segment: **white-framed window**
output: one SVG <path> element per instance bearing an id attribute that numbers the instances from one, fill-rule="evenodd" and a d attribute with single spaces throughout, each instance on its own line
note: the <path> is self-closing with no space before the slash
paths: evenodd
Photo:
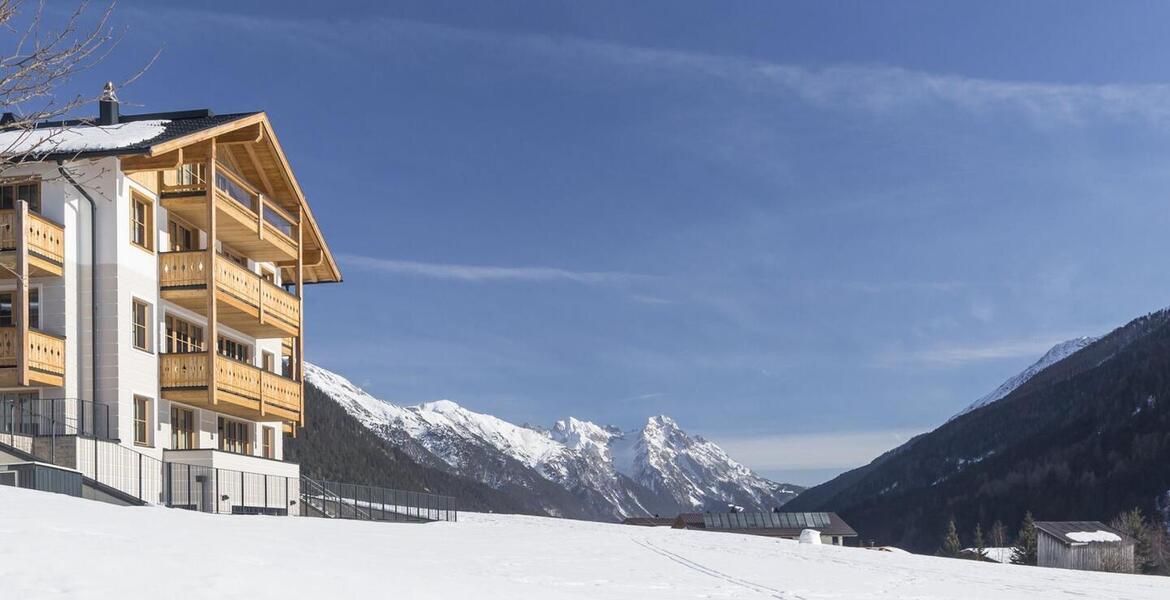
<path id="1" fill-rule="evenodd" d="M 197 423 L 194 409 L 172 404 L 171 409 L 171 449 L 179 450 L 197 449 Z"/>
<path id="2" fill-rule="evenodd" d="M 137 193 L 132 193 L 131 197 L 130 224 L 130 235 L 132 244 L 151 253 L 154 249 L 154 217 L 153 202 L 148 198 Z"/>
<path id="3" fill-rule="evenodd" d="M 150 335 L 152 319 L 152 312 L 150 304 L 135 297 L 132 301 L 132 312 L 131 316 L 132 330 L 132 343 L 134 348 L 148 352 L 151 352 L 151 342 Z"/>
<path id="4" fill-rule="evenodd" d="M 147 446 L 151 445 L 152 400 L 144 396 L 134 395 L 134 442 L 136 445 Z"/>

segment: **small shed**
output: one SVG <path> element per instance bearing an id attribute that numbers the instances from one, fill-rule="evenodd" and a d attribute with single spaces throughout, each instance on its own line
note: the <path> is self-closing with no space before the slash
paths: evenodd
<path id="1" fill-rule="evenodd" d="M 1040 521 L 1035 523 L 1037 531 L 1037 562 L 1038 566 L 1082 570 L 1134 573 L 1134 540 L 1125 534 L 1098 521 Z"/>
<path id="2" fill-rule="evenodd" d="M 856 538 L 858 534 L 835 513 L 829 512 L 806 513 L 800 512 L 773 512 L 767 513 L 744 512 L 724 513 L 709 512 L 705 513 L 683 513 L 676 518 L 673 528 L 728 532 L 798 540 L 805 528 L 819 531 L 823 544 L 844 545 L 847 539 Z"/>

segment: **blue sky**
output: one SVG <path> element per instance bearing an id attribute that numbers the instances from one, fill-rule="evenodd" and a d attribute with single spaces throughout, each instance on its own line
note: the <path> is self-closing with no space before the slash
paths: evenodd
<path id="1" fill-rule="evenodd" d="M 1100 333 L 1170 302 L 1170 281 L 1163 258 L 1170 250 L 1170 41 L 1164 35 L 1170 4 L 1128 2 L 1099 6 L 1075 2 L 985 3 L 885 2 L 445 2 L 295 3 L 124 2 L 115 16 L 126 35 L 114 57 L 75 83 L 88 89 L 125 75 L 160 47 L 163 55 L 121 98 L 145 111 L 208 107 L 220 112 L 267 109 L 345 274 L 345 284 L 308 290 L 308 357 L 389 399 L 405 404 L 444 398 L 518 422 L 547 424 L 570 415 L 629 428 L 660 412 L 719 443 L 765 475 L 812 484 L 936 425 L 1065 338 Z"/>

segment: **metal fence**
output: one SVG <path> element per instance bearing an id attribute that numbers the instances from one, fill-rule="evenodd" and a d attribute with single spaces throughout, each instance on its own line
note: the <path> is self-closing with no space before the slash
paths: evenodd
<path id="1" fill-rule="evenodd" d="M 458 511 L 455 497 L 356 484 L 271 475 L 163 461 L 123 445 L 116 438 L 110 406 L 77 399 L 37 399 L 0 396 L 0 443 L 29 454 L 39 461 L 75 469 L 90 480 L 147 503 L 218 514 L 298 515 L 346 519 L 408 522 L 457 521 Z"/>
<path id="2" fill-rule="evenodd" d="M 163 464 L 163 504 L 169 507 L 219 514 L 255 514 L 278 515 L 298 514 L 296 508 L 300 495 L 300 480 L 295 478 L 168 462 Z"/>
<path id="3" fill-rule="evenodd" d="M 361 520 L 412 522 L 445 521 L 456 521 L 458 514 L 456 498 L 449 496 L 330 481 L 316 481 L 302 476 L 302 515 Z"/>

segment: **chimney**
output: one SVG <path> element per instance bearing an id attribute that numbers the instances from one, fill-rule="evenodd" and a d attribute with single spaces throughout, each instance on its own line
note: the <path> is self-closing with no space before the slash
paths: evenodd
<path id="1" fill-rule="evenodd" d="M 99 114 L 98 125 L 111 125 L 118 124 L 120 119 L 119 108 L 119 103 L 115 93 L 113 82 L 107 82 L 104 87 L 101 95 L 99 99 Z"/>

